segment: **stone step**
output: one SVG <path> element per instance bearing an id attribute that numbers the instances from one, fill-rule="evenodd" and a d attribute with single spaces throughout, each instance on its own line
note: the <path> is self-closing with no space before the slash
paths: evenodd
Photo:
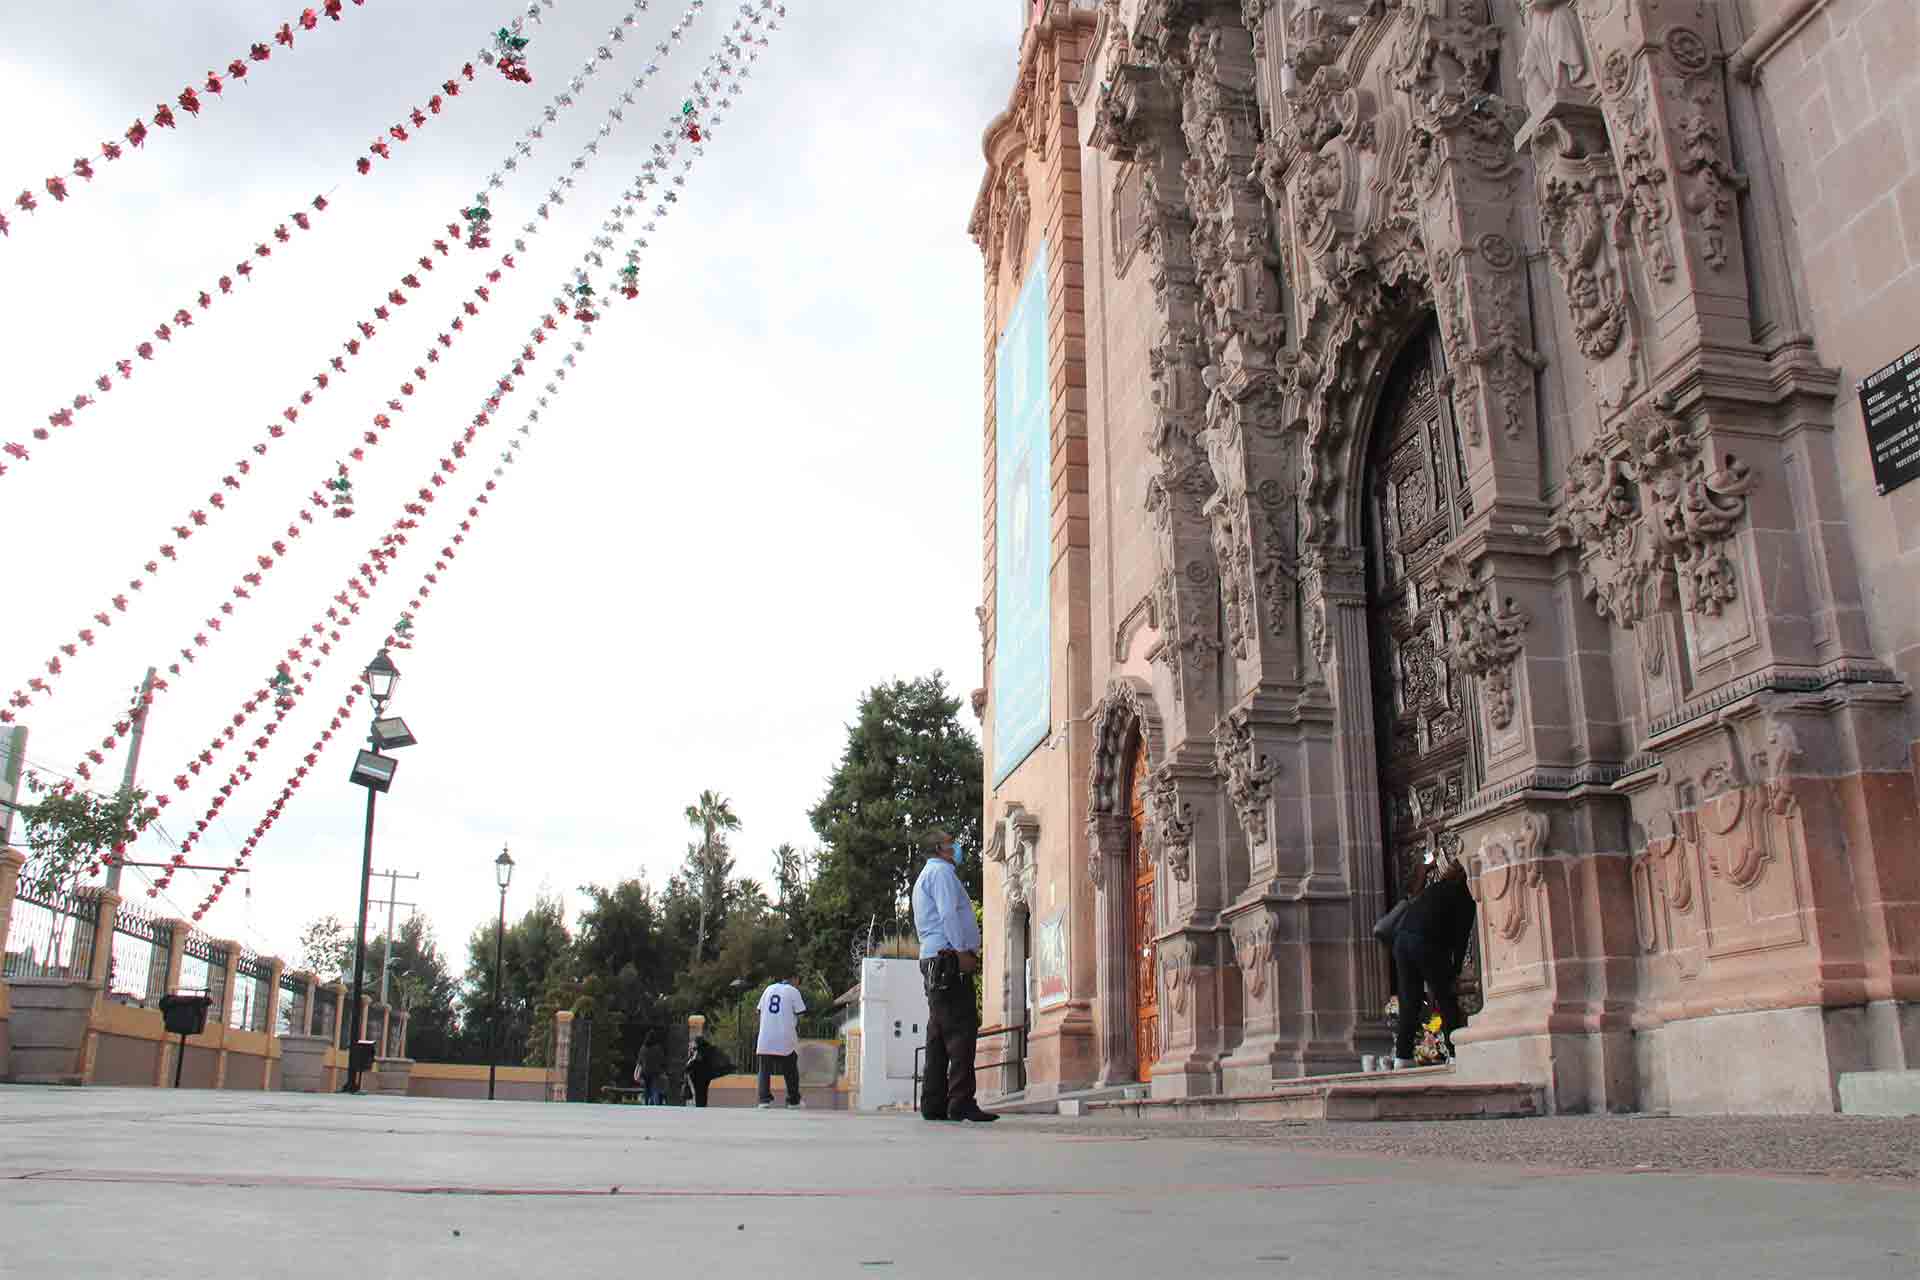
<path id="1" fill-rule="evenodd" d="M 1899 1117 L 1920 1116 L 1920 1070 L 1882 1070 L 1840 1074 L 1839 1079 L 1840 1110 L 1843 1114 Z"/>
<path id="2" fill-rule="evenodd" d="M 1387 1121 L 1523 1117 L 1546 1114 L 1540 1087 L 1523 1083 L 1457 1083 L 1445 1079 L 1447 1068 L 1435 1068 L 1430 1072 L 1408 1072 L 1366 1076 L 1330 1077 L 1253 1094 L 1094 1102 L 1084 1107 L 1088 1117 L 1109 1120 Z"/>

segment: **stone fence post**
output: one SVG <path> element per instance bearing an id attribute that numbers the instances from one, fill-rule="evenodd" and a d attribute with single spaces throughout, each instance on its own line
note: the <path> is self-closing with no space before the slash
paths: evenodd
<path id="1" fill-rule="evenodd" d="M 212 950 L 225 956 L 225 980 L 220 998 L 208 1011 L 208 1026 L 219 1028 L 220 1044 L 216 1057 L 212 1089 L 225 1089 L 228 1060 L 226 1045 L 227 1029 L 230 1025 L 236 989 L 240 977 L 237 966 L 243 947 L 238 941 L 229 939 L 213 940 Z"/>
<path id="2" fill-rule="evenodd" d="M 150 994 L 156 1003 L 159 996 L 173 994 L 179 989 L 185 956 L 185 946 L 193 925 L 190 920 L 175 918 L 159 922 L 168 930 L 168 949 L 163 978 L 159 992 Z M 154 1087 L 168 1087 L 174 1078 L 174 1057 L 183 1051 L 178 1037 L 168 1036 L 162 1041 L 161 1050 L 156 1056 Z"/>
<path id="3" fill-rule="evenodd" d="M 286 962 L 278 957 L 265 957 L 261 963 L 265 972 L 262 981 L 267 985 L 264 1032 L 269 1039 L 268 1051 L 263 1059 L 261 1089 L 266 1090 L 273 1088 L 273 1067 L 277 1059 L 274 1051 L 278 1041 L 278 1020 L 281 1003 L 284 997 L 281 987 L 282 976 L 286 969 Z"/>
<path id="4" fill-rule="evenodd" d="M 343 1028 L 348 1022 L 347 1008 L 349 989 L 343 981 L 336 981 L 326 985 L 334 994 L 334 1014 L 330 1024 L 324 1031 L 327 1037 L 327 1044 L 334 1058 L 343 1065 L 336 1067 L 330 1067 L 327 1074 L 327 1091 L 331 1092 L 338 1086 L 340 1073 L 344 1068 L 345 1059 L 339 1053 L 342 1040 Z"/>
<path id="5" fill-rule="evenodd" d="M 554 1053 L 547 1072 L 547 1096 L 549 1101 L 560 1102 L 570 1101 L 568 1088 L 570 1073 L 572 1027 L 574 1016 L 571 1011 L 562 1010 L 554 1012 Z"/>
<path id="6" fill-rule="evenodd" d="M 9 848 L 0 847 L 0 957 L 5 955 L 11 915 L 16 896 L 19 873 L 25 862 L 24 856 Z M 7 1079 L 10 1073 L 10 1002 L 7 982 L 0 976 L 0 1079 Z"/>
<path id="7" fill-rule="evenodd" d="M 88 980 L 96 986 L 91 1005 L 96 1012 L 105 1006 L 110 991 L 113 941 L 121 895 L 104 888 L 89 888 L 80 890 L 81 896 L 93 898 L 97 902 Z M 93 1082 L 99 1034 L 93 1024 L 97 1020 L 90 1014 L 79 1063 L 81 1084 L 89 1084 Z"/>

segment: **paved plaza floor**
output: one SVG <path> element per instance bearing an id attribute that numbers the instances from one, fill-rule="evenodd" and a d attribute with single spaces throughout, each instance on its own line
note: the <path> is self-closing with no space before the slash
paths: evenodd
<path id="1" fill-rule="evenodd" d="M 1894 1277 L 1920 1277 L 1920 1122 L 1837 1119 L 1810 1121 L 1551 1120 L 1379 1126 L 1118 1126 L 1013 1117 L 994 1125 L 927 1125 L 912 1116 L 130 1090 L 0 1088 L 0 1276 L 12 1277 L 613 1277 L 880 1276 L 909 1277 L 1484 1277 Z"/>

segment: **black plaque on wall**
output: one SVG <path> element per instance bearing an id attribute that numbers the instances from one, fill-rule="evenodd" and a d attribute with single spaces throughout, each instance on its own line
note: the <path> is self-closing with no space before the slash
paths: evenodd
<path id="1" fill-rule="evenodd" d="M 1866 378 L 1858 385 L 1877 490 L 1883 495 L 1920 476 L 1920 347 L 1915 348 Z"/>

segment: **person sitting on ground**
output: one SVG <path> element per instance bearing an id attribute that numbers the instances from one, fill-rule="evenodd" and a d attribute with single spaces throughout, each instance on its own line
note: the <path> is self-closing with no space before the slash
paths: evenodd
<path id="1" fill-rule="evenodd" d="M 1476 911 L 1463 861 L 1450 860 L 1438 878 L 1410 903 L 1398 922 L 1392 945 L 1399 1001 L 1394 1067 L 1401 1070 L 1413 1066 L 1416 1039 L 1426 1016 L 1426 994 L 1429 989 L 1442 1020 L 1442 1040 L 1451 1058 L 1451 1035 L 1463 1022 L 1455 987 L 1473 932 Z"/>

